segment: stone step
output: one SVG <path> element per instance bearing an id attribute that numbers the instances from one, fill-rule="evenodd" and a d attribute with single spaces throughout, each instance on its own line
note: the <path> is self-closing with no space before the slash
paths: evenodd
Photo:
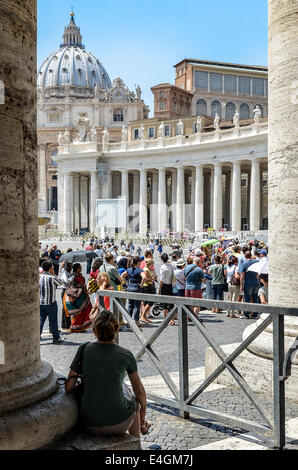
<path id="1" fill-rule="evenodd" d="M 80 431 L 75 431 L 45 450 L 95 450 L 99 451 L 101 450 L 106 451 L 110 450 L 114 451 L 123 450 L 141 450 L 141 443 L 139 439 L 131 436 L 127 433 L 122 435 L 114 436 L 95 436 L 84 433 Z"/>

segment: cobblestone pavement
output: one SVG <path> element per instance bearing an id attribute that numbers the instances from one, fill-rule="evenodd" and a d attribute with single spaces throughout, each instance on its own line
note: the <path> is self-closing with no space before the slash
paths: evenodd
<path id="1" fill-rule="evenodd" d="M 142 437 L 142 447 L 148 450 L 167 449 L 186 450 L 223 440 L 229 437 L 243 435 L 244 431 L 239 429 L 233 429 L 218 423 L 192 416 L 187 420 L 180 418 L 178 410 L 148 402 L 147 416 L 152 422 L 152 427 L 147 435 Z M 52 345 L 52 337 L 47 331 L 47 324 L 41 341 L 41 358 L 51 363 L 57 373 L 64 376 L 68 374 L 70 364 L 81 342 L 94 341 L 94 336 L 91 330 L 77 334 L 72 334 L 62 331 L 61 335 L 66 339 L 62 345 Z M 261 423 L 258 413 L 239 389 L 218 388 L 217 390 L 205 391 L 198 401 L 199 405 L 211 409 Z M 217 342 L 221 345 L 240 342 L 243 330 L 254 320 L 245 320 L 226 318 L 225 313 L 215 314 L 204 310 L 200 317 Z M 168 326 L 153 345 L 154 350 L 169 372 L 178 371 L 178 326 Z M 207 343 L 193 324 L 188 324 L 189 353 L 189 369 L 204 366 L 205 354 Z M 120 345 L 129 349 L 135 354 L 140 350 L 140 344 L 132 332 L 125 328 L 120 333 Z M 145 354 L 138 365 L 140 374 L 143 378 L 155 376 L 159 373 Z M 143 327 L 142 332 L 146 338 L 150 336 L 163 319 L 157 317 L 152 325 Z M 287 419 L 298 417 L 298 404 L 288 403 L 286 411 Z M 258 394 L 259 400 L 265 407 L 270 408 L 270 398 Z M 61 322 L 61 302 L 59 292 L 57 298 L 59 306 L 59 325 Z M 272 445 L 267 440 L 267 448 Z"/>

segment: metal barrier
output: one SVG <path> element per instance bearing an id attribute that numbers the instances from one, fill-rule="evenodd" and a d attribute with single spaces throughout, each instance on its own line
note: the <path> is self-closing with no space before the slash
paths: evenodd
<path id="1" fill-rule="evenodd" d="M 113 291 L 98 291 L 99 295 L 110 297 L 111 309 L 118 316 L 120 311 L 140 343 L 141 347 L 136 357 L 137 361 L 146 353 L 157 369 L 175 398 L 169 398 L 148 394 L 148 398 L 157 403 L 173 407 L 179 410 L 181 417 L 188 418 L 190 413 L 253 432 L 273 439 L 274 447 L 281 449 L 285 446 L 285 380 L 291 375 L 291 367 L 294 356 L 298 348 L 298 336 L 286 355 L 284 349 L 284 316 L 298 316 L 298 309 L 280 306 L 198 299 L 194 299 L 182 297 L 154 295 Z M 235 360 L 247 347 L 273 321 L 273 400 L 274 412 L 272 418 L 262 407 L 254 393 L 233 364 Z M 197 306 L 211 308 L 230 309 L 269 314 L 256 328 L 228 357 L 200 319 L 193 312 L 191 308 Z M 194 405 L 194 401 L 225 369 L 229 371 L 241 389 L 262 417 L 264 425 Z M 190 395 L 189 387 L 188 346 L 187 317 L 191 319 L 199 331 L 215 352 L 221 363 L 211 375 Z M 119 299 L 129 299 L 169 304 L 174 305 L 162 323 L 154 332 L 148 340 L 135 324 L 124 306 L 120 303 Z M 166 369 L 154 351 L 152 345 L 176 315 L 178 315 L 179 357 L 179 390 L 175 385 Z"/>

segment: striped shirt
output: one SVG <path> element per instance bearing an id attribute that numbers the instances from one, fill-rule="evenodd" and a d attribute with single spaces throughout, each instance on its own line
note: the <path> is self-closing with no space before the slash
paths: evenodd
<path id="1" fill-rule="evenodd" d="M 56 290 L 58 286 L 63 286 L 63 282 L 57 277 L 49 273 L 42 273 L 44 274 L 40 274 L 39 278 L 40 294 L 40 305 L 49 305 L 53 304 L 56 300 Z"/>

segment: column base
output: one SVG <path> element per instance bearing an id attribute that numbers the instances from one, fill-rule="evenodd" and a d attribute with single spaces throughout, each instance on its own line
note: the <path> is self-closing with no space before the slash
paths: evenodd
<path id="1" fill-rule="evenodd" d="M 77 405 L 72 395 L 65 395 L 64 391 L 61 387 L 57 392 L 46 399 L 40 402 L 26 407 L 0 416 L 0 450 L 35 450 L 47 447 L 56 442 L 67 434 L 73 428 L 77 421 L 78 417 Z"/>

